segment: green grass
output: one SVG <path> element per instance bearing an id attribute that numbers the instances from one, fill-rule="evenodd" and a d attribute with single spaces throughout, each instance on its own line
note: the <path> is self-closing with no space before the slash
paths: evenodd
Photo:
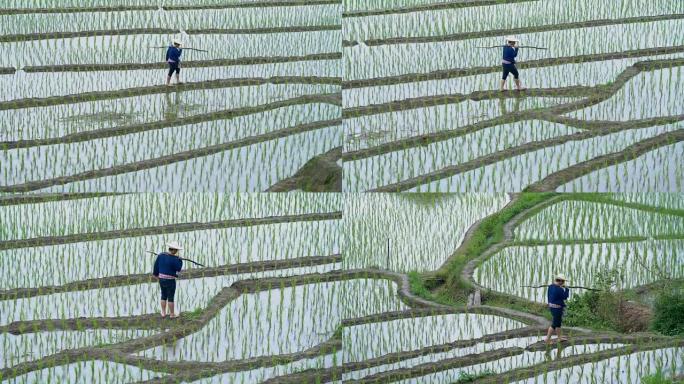
<path id="1" fill-rule="evenodd" d="M 488 247 L 503 240 L 503 229 L 505 224 L 518 214 L 543 202 L 558 194 L 552 193 L 531 193 L 519 195 L 515 202 L 508 205 L 498 212 L 482 220 L 475 231 L 467 242 L 462 252 L 451 259 L 449 263 L 436 272 L 436 280 L 444 282 L 439 291 L 440 299 L 452 302 L 465 302 L 472 288 L 470 283 L 461 279 L 461 274 L 464 268 L 469 261 L 480 256 Z"/>

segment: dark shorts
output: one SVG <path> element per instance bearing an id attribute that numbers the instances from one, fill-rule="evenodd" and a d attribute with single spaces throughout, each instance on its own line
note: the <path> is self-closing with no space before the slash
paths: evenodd
<path id="1" fill-rule="evenodd" d="M 169 69 L 168 76 L 170 77 L 175 72 L 179 74 L 180 72 L 180 63 L 176 62 L 173 63 L 169 62 L 168 65 L 169 65 Z"/>
<path id="2" fill-rule="evenodd" d="M 564 308 L 549 308 L 550 311 L 552 315 L 552 321 L 551 325 L 552 329 L 561 328 L 562 316 L 563 316 Z"/>
<path id="3" fill-rule="evenodd" d="M 519 74 L 515 64 L 502 64 L 503 68 L 503 75 L 502 80 L 506 80 L 509 74 L 513 74 L 514 78 L 517 79 L 519 78 Z"/>
<path id="4" fill-rule="evenodd" d="M 165 301 L 174 302 L 174 299 L 176 287 L 176 279 L 163 279 L 159 278 L 159 283 L 161 290 L 161 300 Z"/>

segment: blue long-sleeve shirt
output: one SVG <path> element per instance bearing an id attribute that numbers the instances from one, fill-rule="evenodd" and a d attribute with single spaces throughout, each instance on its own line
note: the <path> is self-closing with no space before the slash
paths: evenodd
<path id="1" fill-rule="evenodd" d="M 181 48 L 177 48 L 174 46 L 169 46 L 167 50 L 166 57 L 166 61 L 169 62 L 173 62 L 180 63 L 180 58 L 182 54 L 182 50 Z"/>
<path id="2" fill-rule="evenodd" d="M 162 274 L 170 276 L 178 277 L 178 273 L 182 268 L 183 263 L 180 258 L 164 252 L 157 255 L 154 265 L 153 270 L 153 276 L 159 276 L 159 274 Z"/>
<path id="3" fill-rule="evenodd" d="M 566 307 L 565 301 L 569 296 L 569 288 L 564 288 L 555 284 L 549 284 L 547 292 L 547 300 L 549 304 L 554 304 L 559 305 L 562 307 Z"/>
<path id="4" fill-rule="evenodd" d="M 508 62 L 512 64 L 515 64 L 515 57 L 517 56 L 519 47 L 514 48 L 508 45 L 504 45 L 506 46 L 503 46 L 503 60 Z"/>

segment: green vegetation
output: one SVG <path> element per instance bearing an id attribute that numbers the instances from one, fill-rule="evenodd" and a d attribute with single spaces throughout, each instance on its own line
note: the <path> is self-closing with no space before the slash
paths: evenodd
<path id="1" fill-rule="evenodd" d="M 662 292 L 657 298 L 654 307 L 654 317 L 652 325 L 652 329 L 665 335 L 678 336 L 684 336 L 684 292 L 680 289 L 674 289 Z"/>
<path id="2" fill-rule="evenodd" d="M 470 373 L 464 372 L 460 373 L 459 378 L 454 384 L 470 383 L 482 378 L 496 374 L 493 370 L 487 369 L 483 371 L 478 373 Z"/>
<path id="3" fill-rule="evenodd" d="M 680 380 L 675 381 L 666 377 L 663 372 L 660 366 L 655 373 L 651 375 L 646 376 L 641 379 L 641 384 L 676 384 L 683 382 Z"/>

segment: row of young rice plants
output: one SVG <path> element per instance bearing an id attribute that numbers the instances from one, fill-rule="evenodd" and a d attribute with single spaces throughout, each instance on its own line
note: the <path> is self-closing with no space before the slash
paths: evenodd
<path id="1" fill-rule="evenodd" d="M 665 146 L 651 151 L 633 160 L 599 169 L 579 178 L 573 180 L 557 188 L 558 193 L 571 190 L 576 191 L 599 192 L 628 192 L 637 191 L 680 192 L 684 189 L 684 168 L 679 160 L 684 156 L 684 144 L 678 143 Z"/>
<path id="2" fill-rule="evenodd" d="M 391 194 L 346 194 L 344 202 L 343 230 L 344 242 L 344 265 L 348 268 L 380 268 L 399 272 L 420 271 L 429 271 L 439 268 L 460 244 L 469 228 L 477 221 L 495 212 L 508 203 L 509 197 L 505 194 L 463 194 L 441 195 Z"/>
<path id="3" fill-rule="evenodd" d="M 68 8 L 81 7 L 85 8 L 109 6 L 124 7 L 159 6 L 170 6 L 175 5 L 186 6 L 200 6 L 223 5 L 228 6 L 256 2 L 257 0 L 176 0 L 168 0 L 61 0 L 60 7 Z M 18 8 L 22 9 L 45 8 L 54 8 L 53 0 L 6 0 L 0 9 L 9 9 Z M 67 8 L 67 11 L 72 12 L 73 10 Z"/>
<path id="4" fill-rule="evenodd" d="M 249 57 L 301 56 L 310 54 L 340 52 L 340 30 L 321 31 L 241 35 L 215 34 L 172 35 L 162 34 L 108 35 L 0 43 L 0 47 L 8 54 L 0 60 L 0 66 L 20 69 L 30 66 L 47 66 L 81 64 L 116 64 L 139 63 L 164 63 L 164 50 L 150 47 L 164 46 L 172 38 L 184 38 L 187 45 L 205 48 L 209 52 L 189 51 L 183 55 L 184 61 L 200 61 Z"/>
<path id="5" fill-rule="evenodd" d="M 525 287 L 551 284 L 554 275 L 562 272 L 572 280 L 572 285 L 591 287 L 594 283 L 598 274 L 603 271 L 619 269 L 623 275 L 620 289 L 631 288 L 660 280 L 664 274 L 673 279 L 684 277 L 684 240 L 651 240 L 614 243 L 566 244 L 535 246 L 513 246 L 505 248 L 488 259 L 474 271 L 474 278 L 477 283 L 490 289 L 544 304 L 547 298 L 545 289 Z M 571 295 L 584 294 L 585 290 L 571 290 Z"/>
<path id="6" fill-rule="evenodd" d="M 331 25 L 341 25 L 341 6 L 337 4 L 323 4 L 281 8 L 277 7 L 210 9 L 189 9 L 180 11 L 159 9 L 147 11 L 136 10 L 112 12 L 64 13 L 32 13 L 8 15 L 0 15 L 0 35 L 33 34 L 39 33 L 48 35 L 54 32 L 73 32 L 103 30 L 116 30 L 148 28 L 178 29 L 182 30 L 280 28 L 285 27 Z"/>
<path id="7" fill-rule="evenodd" d="M 678 100 L 678 96 L 684 93 L 684 67 L 678 66 L 670 68 L 642 72 L 630 80 L 615 94 L 607 100 L 595 105 L 566 114 L 568 116 L 583 120 L 594 120 L 625 121 L 683 114 L 684 108 Z"/>
<path id="8" fill-rule="evenodd" d="M 174 192 L 191 192 L 216 191 L 223 192 L 264 191 L 278 182 L 293 175 L 307 163 L 311 158 L 330 151 L 341 146 L 340 124 L 332 127 L 290 136 L 237 149 L 139 171 L 120 174 L 116 176 L 107 176 L 44 187 L 41 192 L 95 192 L 99 191 L 138 192 L 147 192 L 159 189 Z M 196 173 L 196 169 L 204 169 L 204 174 Z"/>
<path id="9" fill-rule="evenodd" d="M 579 141 L 571 141 L 561 144 L 549 146 L 520 155 L 512 157 L 472 170 L 445 178 L 437 177 L 432 181 L 407 189 L 414 192 L 470 192 L 474 191 L 485 192 L 494 192 L 505 191 L 512 192 L 521 191 L 531 184 L 542 179 L 552 173 L 557 172 L 575 164 L 589 160 L 599 156 L 621 151 L 631 145 L 664 133 L 681 129 L 682 123 L 675 123 L 644 128 L 626 130 L 607 135 L 594 137 Z M 506 179 L 499 176 L 503 174 L 507 174 Z"/>
<path id="10" fill-rule="evenodd" d="M 566 23 L 589 22 L 596 20 L 610 20 L 626 18 L 676 14 L 684 12 L 684 5 L 677 2 L 637 0 L 622 0 L 609 3 L 596 3 L 589 0 L 577 0 L 571 3 L 559 0 L 500 3 L 494 5 L 419 11 L 407 13 L 396 13 L 363 17 L 344 18 L 344 40 L 364 41 L 371 39 L 380 39 L 398 37 L 442 36 L 460 33 L 468 33 L 501 29 L 527 28 L 533 31 L 535 27 Z M 363 7 L 360 1 L 346 0 L 345 10 L 352 11 Z M 397 1 L 392 1 L 387 7 L 395 8 Z M 379 7 L 380 0 L 372 3 L 373 8 Z M 421 0 L 420 5 L 427 3 Z"/>
<path id="11" fill-rule="evenodd" d="M 274 132 L 306 126 L 321 121 L 329 121 L 333 127 L 340 114 L 340 108 L 334 105 L 317 103 L 284 107 L 260 113 L 226 119 L 213 120 L 199 123 L 173 126 L 166 128 L 136 132 L 120 136 L 112 136 L 85 141 L 4 150 L 2 163 L 0 167 L 0 185 L 10 185 L 76 174 L 87 171 L 102 169 L 169 156 L 169 147 L 177 153 L 205 148 L 246 139 L 267 142 L 266 138 L 257 138 Z M 245 143 L 236 147 L 254 148 Z M 340 145 L 342 137 L 338 135 Z"/>
<path id="12" fill-rule="evenodd" d="M 680 194 L 670 193 L 611 193 L 606 195 L 612 199 L 628 203 L 633 203 L 645 205 L 655 206 L 667 209 L 671 209 L 684 210 L 684 201 Z"/>
<path id="13" fill-rule="evenodd" d="M 485 49 L 477 49 L 478 46 L 488 46 L 503 39 L 503 33 L 501 36 L 469 39 L 461 41 L 421 43 L 377 46 L 368 48 L 362 45 L 344 49 L 345 80 L 355 80 L 398 75 L 412 73 L 425 73 L 433 71 L 449 69 L 499 65 L 501 52 L 497 50 Z M 536 32 L 517 36 L 528 45 L 545 47 L 549 50 L 526 50 L 517 57 L 519 62 L 541 59 L 557 58 L 560 60 L 579 55 L 620 52 L 626 49 L 623 41 L 630 41 L 629 50 L 682 45 L 675 35 L 681 32 L 684 24 L 677 20 L 664 20 L 651 22 L 602 26 L 555 31 Z M 621 36 L 623 39 L 614 39 L 613 36 Z M 412 60 L 405 60 L 408 56 Z"/>
<path id="14" fill-rule="evenodd" d="M 647 211 L 616 205 L 587 201 L 565 200 L 556 203 L 536 213 L 518 225 L 514 231 L 516 239 L 521 240 L 558 241 L 563 240 L 604 239 L 641 236 L 652 238 L 684 233 L 684 217 Z M 681 195 L 672 195 L 671 199 L 675 201 L 682 201 Z M 642 197 L 640 201 L 657 203 L 650 198 Z M 657 194 L 653 196 L 668 196 Z"/>
<path id="15" fill-rule="evenodd" d="M 509 113 L 553 106 L 568 103 L 576 99 L 571 98 L 535 97 L 535 98 L 487 100 L 474 101 L 468 100 L 458 103 L 416 108 L 357 117 L 345 118 L 343 124 L 345 128 L 345 149 L 350 152 L 411 137 L 415 137 L 445 131 L 451 131 L 480 122 L 503 116 Z"/>
<path id="16" fill-rule="evenodd" d="M 344 189 L 349 191 L 368 190 L 425 174 L 445 167 L 464 163 L 492 153 L 523 145 L 529 142 L 545 140 L 556 137 L 569 135 L 581 131 L 574 128 L 560 124 L 539 120 L 526 120 L 510 124 L 498 125 L 451 139 L 399 150 L 380 155 L 357 160 L 345 162 L 345 170 Z"/>
<path id="17" fill-rule="evenodd" d="M 407 83 L 347 89 L 343 89 L 344 107 L 348 108 L 378 104 L 399 100 L 428 96 L 462 94 L 468 94 L 478 91 L 498 91 L 500 84 L 499 67 L 493 67 L 492 73 L 483 74 L 444 79 L 420 81 Z M 575 86 L 593 86 L 609 84 L 615 80 L 618 75 L 635 63 L 650 60 L 672 59 L 684 57 L 681 52 L 672 54 L 654 55 L 650 56 L 576 63 L 561 64 L 550 66 L 520 69 L 523 82 L 526 88 L 559 88 Z"/>
<path id="18" fill-rule="evenodd" d="M 3 219 L 0 240 L 24 239 L 38 237 L 55 236 L 167 225 L 181 223 L 197 223 L 226 220 L 275 216 L 300 215 L 308 213 L 322 213 L 341 212 L 343 200 L 341 196 L 335 194 L 317 193 L 287 195 L 279 194 L 238 193 L 234 194 L 208 193 L 177 193 L 156 192 L 53 201 L 40 203 L 0 206 L 0 215 Z"/>
<path id="19" fill-rule="evenodd" d="M 4 110 L 0 112 L 4 122 L 2 137 L 3 141 L 12 141 L 63 137 L 67 135 L 110 128 L 123 128 L 134 125 L 154 122 L 171 125 L 180 119 L 219 111 L 247 109 L 259 105 L 264 105 L 308 95 L 337 93 L 340 87 L 332 85 L 318 85 L 296 84 L 279 85 L 265 84 L 257 86 L 246 86 L 195 90 L 179 93 L 163 93 L 140 96 L 133 96 L 109 100 L 92 100 L 71 104 Z M 292 109 L 286 121 L 296 122 L 298 109 Z M 181 119 L 175 126 L 183 123 Z"/>
<path id="20" fill-rule="evenodd" d="M 162 67 L 158 69 L 132 69 L 124 71 L 103 71 L 61 72 L 57 74 L 49 72 L 42 72 L 28 73 L 20 71 L 11 76 L 7 75 L 0 76 L 0 87 L 13 90 L 0 95 L 0 101 L 7 101 L 30 98 L 44 98 L 54 96 L 62 96 L 90 92 L 100 92 L 122 90 L 133 88 L 159 86 L 165 79 L 167 73 Z M 311 60 L 277 63 L 189 68 L 182 71 L 185 83 L 206 82 L 236 78 L 264 78 L 294 76 L 333 77 L 342 78 L 341 66 L 338 60 Z M 171 94 L 171 101 L 181 98 L 186 99 L 187 91 Z M 248 99 L 248 94 L 242 96 Z M 131 94 L 137 90 L 130 90 Z M 274 89 L 274 93 L 279 92 Z"/>
<path id="21" fill-rule="evenodd" d="M 119 238 L 107 240 L 96 240 L 67 244 L 24 248 L 0 251 L 0 290 L 20 288 L 36 288 L 48 286 L 58 286 L 77 281 L 114 276 L 149 273 L 155 258 L 145 251 L 159 252 L 164 249 L 164 242 L 171 236 L 182 244 L 188 244 L 183 253 L 207 266 L 217 266 L 265 261 L 288 260 L 314 256 L 326 256 L 340 253 L 339 235 L 340 220 L 261 225 L 249 227 L 184 232 L 171 235 L 157 235 Z M 184 270 L 199 268 L 191 263 L 185 263 Z M 62 269 L 59 274 L 53 272 Z M 18 265 L 16 260 L 23 260 Z"/>

